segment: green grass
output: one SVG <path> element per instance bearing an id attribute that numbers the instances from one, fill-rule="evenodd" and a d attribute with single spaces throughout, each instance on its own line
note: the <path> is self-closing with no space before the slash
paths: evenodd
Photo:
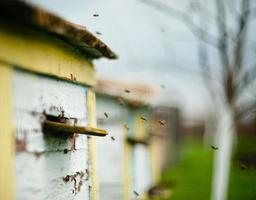
<path id="1" fill-rule="evenodd" d="M 163 183 L 168 184 L 173 193 L 170 199 L 173 200 L 206 200 L 210 199 L 212 174 L 213 158 L 213 151 L 209 146 L 209 150 L 204 148 L 202 142 L 198 139 L 186 139 L 183 143 L 181 147 L 182 150 L 180 162 L 175 166 L 167 170 L 163 173 L 162 180 Z M 228 200 L 256 200 L 256 169 L 253 167 L 249 167 L 245 169 L 241 169 L 241 163 L 238 158 L 244 155 L 256 155 L 256 138 L 250 138 L 240 137 L 235 154 L 233 159 L 230 176 L 230 181 L 228 195 Z"/>
<path id="2" fill-rule="evenodd" d="M 256 138 L 254 137 L 241 137 L 240 135 L 235 155 L 234 156 L 232 166 L 231 168 L 230 181 L 228 196 L 228 200 L 255 200 L 256 198 L 256 166 L 252 166 L 251 164 L 244 163 L 239 162 L 239 157 L 243 157 L 244 156 L 249 155 L 255 159 L 256 159 Z M 245 164 L 246 169 L 242 170 L 241 167 L 242 164 Z"/>
<path id="3" fill-rule="evenodd" d="M 167 184 L 171 184 L 171 188 L 173 192 L 173 194 L 170 199 L 175 200 L 204 200 L 209 199 L 211 190 L 211 180 L 212 164 L 213 154 L 211 148 L 205 150 L 201 142 L 197 140 L 187 139 L 182 145 L 181 159 L 179 163 L 174 167 L 166 171 L 163 175 L 163 182 Z"/>

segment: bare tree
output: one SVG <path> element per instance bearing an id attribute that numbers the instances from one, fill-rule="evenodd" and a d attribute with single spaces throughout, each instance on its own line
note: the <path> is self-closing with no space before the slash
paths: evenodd
<path id="1" fill-rule="evenodd" d="M 218 138 L 219 151 L 216 152 L 215 159 L 215 168 L 212 195 L 212 200 L 222 200 L 226 199 L 226 193 L 228 185 L 228 179 L 234 136 L 237 131 L 236 125 L 239 120 L 250 113 L 255 112 L 256 106 L 256 98 L 248 98 L 248 92 L 254 85 L 256 78 L 256 64 L 251 66 L 247 66 L 249 62 L 246 62 L 245 57 L 249 48 L 247 48 L 249 31 L 249 25 L 253 15 L 255 17 L 255 9 L 250 5 L 252 0 L 216 0 L 208 1 L 213 8 L 214 12 L 210 13 L 205 11 L 205 1 L 196 0 L 188 2 L 188 10 L 182 11 L 169 6 L 157 0 L 137 0 L 169 16 L 177 19 L 184 23 L 200 41 L 216 49 L 218 53 L 220 66 L 210 66 L 206 60 L 200 64 L 202 74 L 219 114 L 218 119 L 219 119 Z M 191 13 L 193 13 L 191 8 L 198 13 L 206 13 L 204 21 L 209 22 L 206 18 L 211 18 L 213 27 L 216 32 L 208 32 L 199 20 L 195 20 Z M 217 67 L 219 70 L 219 74 L 214 73 Z"/>

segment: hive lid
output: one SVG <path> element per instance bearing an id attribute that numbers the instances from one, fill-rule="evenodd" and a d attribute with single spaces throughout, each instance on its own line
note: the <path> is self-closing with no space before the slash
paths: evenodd
<path id="1" fill-rule="evenodd" d="M 12 0 L 8 1 L 0 1 L 0 19 L 14 20 L 20 23 L 24 23 L 32 25 L 52 34 L 59 36 L 72 46 L 82 51 L 88 56 L 92 58 L 96 58 L 105 57 L 111 59 L 117 58 L 116 54 L 105 44 L 86 29 L 86 27 L 75 24 L 67 21 L 58 16 L 36 6 L 20 1 L 15 1 Z"/>
<path id="2" fill-rule="evenodd" d="M 116 80 L 98 79 L 97 82 L 97 86 L 96 84 L 95 91 L 99 94 L 106 94 L 104 95 L 120 98 L 126 103 L 130 104 L 131 105 L 138 106 L 149 105 L 151 100 L 156 96 L 157 92 L 153 86 L 147 84 L 139 83 L 131 83 L 118 81 Z"/>

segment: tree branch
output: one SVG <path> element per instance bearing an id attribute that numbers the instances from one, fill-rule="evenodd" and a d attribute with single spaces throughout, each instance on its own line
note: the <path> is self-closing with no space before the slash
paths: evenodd
<path id="1" fill-rule="evenodd" d="M 241 69 L 241 67 L 243 56 L 243 50 L 246 36 L 246 32 L 248 23 L 249 15 L 249 0 L 244 0 L 240 3 L 242 3 L 241 8 L 242 6 L 242 12 L 239 18 L 238 23 L 238 29 L 236 35 L 236 42 L 237 40 L 234 50 L 234 57 L 233 66 L 234 74 L 236 77 L 239 73 Z"/>
<path id="2" fill-rule="evenodd" d="M 242 74 L 243 52 L 244 49 L 247 30 L 248 23 L 249 19 L 249 0 L 244 0 L 242 1 L 241 2 L 241 13 L 239 16 L 238 23 L 238 27 L 236 35 L 236 41 L 233 52 L 233 62 L 231 68 L 232 66 L 232 74 L 234 82 L 234 99 L 236 102 L 239 97 L 240 99 L 241 93 L 242 95 L 245 88 L 246 88 L 255 77 L 253 69 L 249 74 L 248 71 L 243 75 L 243 77 Z M 240 82 L 240 79 L 241 75 L 242 79 Z"/>
<path id="3" fill-rule="evenodd" d="M 203 29 L 195 23 L 190 15 L 185 12 L 179 10 L 168 6 L 168 5 L 152 0 L 137 0 L 153 8 L 162 12 L 169 16 L 177 19 L 183 22 L 191 31 L 194 35 L 203 41 L 217 48 L 220 48 L 218 38 L 212 35 L 208 32 Z"/>
<path id="4" fill-rule="evenodd" d="M 219 32 L 219 42 L 220 52 L 219 50 L 221 60 L 223 67 L 224 70 L 227 70 L 229 66 L 228 51 L 227 31 L 226 22 L 226 13 L 224 4 L 222 0 L 216 0 L 217 19 L 217 23 Z"/>
<path id="5" fill-rule="evenodd" d="M 245 116 L 249 114 L 254 113 L 256 112 L 256 100 L 250 103 L 247 103 L 246 105 L 238 107 L 236 110 L 236 119 L 238 119 L 238 120 Z"/>
<path id="6" fill-rule="evenodd" d="M 241 77 L 237 84 L 237 94 L 240 94 L 241 95 L 243 91 L 244 91 L 248 88 L 249 88 L 252 83 L 256 81 L 256 63 L 255 65 L 245 72 L 244 73 Z"/>

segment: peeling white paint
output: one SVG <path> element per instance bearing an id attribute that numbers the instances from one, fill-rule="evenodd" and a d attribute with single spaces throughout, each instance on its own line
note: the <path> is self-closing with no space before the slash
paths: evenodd
<path id="1" fill-rule="evenodd" d="M 98 169 L 99 187 L 99 191 L 100 199 L 107 200 L 124 199 L 124 173 L 125 175 L 124 166 L 124 156 L 125 135 L 123 125 L 125 120 L 124 120 L 127 115 L 127 108 L 119 104 L 116 98 L 107 97 L 105 96 L 97 95 L 97 111 L 96 111 L 98 122 L 97 126 L 109 132 L 109 135 L 105 138 L 97 138 L 97 155 Z M 100 170 L 100 166 L 104 166 L 104 170 Z M 107 112 L 108 118 L 103 114 Z"/>
<path id="2" fill-rule="evenodd" d="M 132 161 L 132 191 L 136 191 L 139 195 L 144 195 L 150 187 L 152 185 L 152 181 L 151 172 L 152 171 L 150 161 L 150 152 L 148 147 L 144 145 L 140 144 L 137 144 L 133 149 L 132 156 L 133 154 Z"/>
<path id="3" fill-rule="evenodd" d="M 24 147 L 16 152 L 15 157 L 15 193 L 16 199 L 26 200 L 35 199 L 39 200 L 48 199 L 60 200 L 67 199 L 89 199 L 91 182 L 89 169 L 91 169 L 88 154 L 89 149 L 87 136 L 83 135 L 78 135 L 74 137 L 53 136 L 42 132 L 41 121 L 45 114 L 55 116 L 62 115 L 64 110 L 64 117 L 71 118 L 71 124 L 76 117 L 77 124 L 85 126 L 87 125 L 86 87 L 67 82 L 16 70 L 13 77 L 14 101 L 14 120 L 16 131 L 16 140 L 24 142 Z"/>

